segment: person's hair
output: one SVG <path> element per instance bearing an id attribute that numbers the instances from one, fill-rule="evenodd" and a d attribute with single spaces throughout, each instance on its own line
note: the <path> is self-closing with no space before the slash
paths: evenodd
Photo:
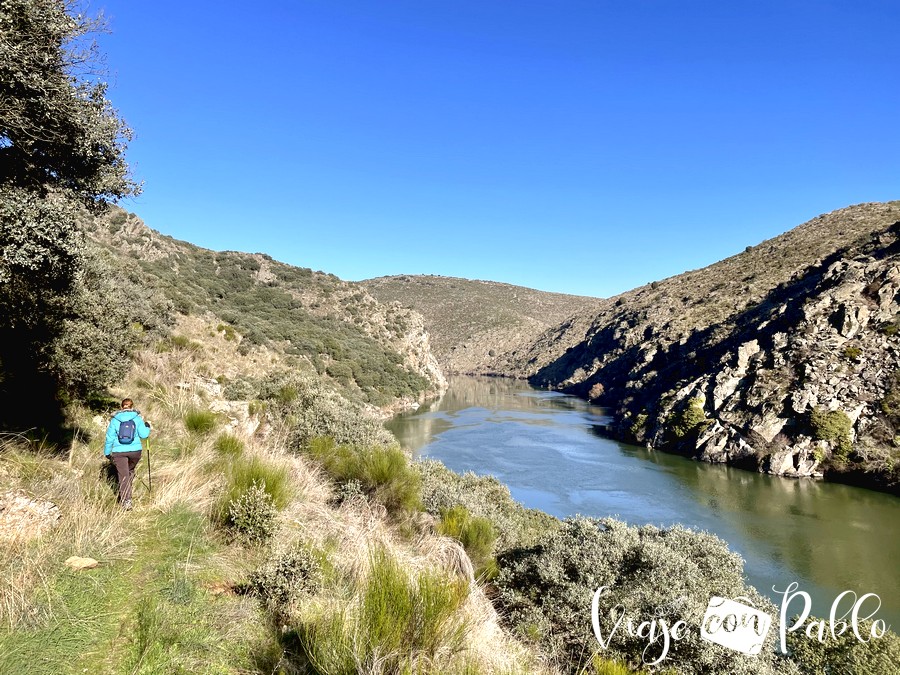
<path id="1" fill-rule="evenodd" d="M 133 404 L 133 400 L 129 398 L 124 398 L 121 403 L 122 409 L 128 409 L 133 408 L 134 402 Z"/>

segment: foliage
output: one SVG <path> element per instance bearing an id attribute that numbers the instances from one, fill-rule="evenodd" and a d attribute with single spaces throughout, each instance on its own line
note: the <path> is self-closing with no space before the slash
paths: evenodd
<path id="1" fill-rule="evenodd" d="M 383 505 L 392 513 L 416 510 L 420 503 L 421 488 L 419 475 L 411 465 L 408 455 L 397 445 L 381 446 L 338 445 L 331 436 L 312 439 L 308 447 L 309 452 L 339 485 L 357 481 L 362 491 L 371 499 Z"/>
<path id="2" fill-rule="evenodd" d="M 239 438 L 228 433 L 221 433 L 215 441 L 215 449 L 222 455 L 233 458 L 238 457 L 243 453 L 245 447 L 243 441 Z"/>
<path id="3" fill-rule="evenodd" d="M 900 637 L 890 631 L 879 638 L 874 638 L 864 643 L 859 641 L 850 629 L 835 639 L 828 635 L 824 643 L 809 637 L 802 631 L 787 633 L 787 647 L 803 675 L 817 675 L 821 673 L 839 673 L 843 675 L 890 675 L 896 672 L 897 664 L 900 664 Z M 871 621 L 860 621 L 860 634 L 868 638 L 870 635 Z M 806 620 L 806 625 L 822 620 L 811 616 Z"/>
<path id="4" fill-rule="evenodd" d="M 361 405 L 349 401 L 315 377 L 294 373 L 284 373 L 271 376 L 257 383 L 259 399 L 269 403 L 267 413 L 271 422 L 285 425 L 290 445 L 295 450 L 302 450 L 314 438 L 321 436 L 330 436 L 339 444 L 371 445 L 392 443 L 393 438 L 377 420 L 372 419 Z"/>
<path id="5" fill-rule="evenodd" d="M 888 382 L 886 394 L 879 403 L 879 407 L 890 423 L 895 431 L 900 430 L 900 370 L 895 370 L 891 375 Z"/>
<path id="6" fill-rule="evenodd" d="M 267 561 L 251 575 L 248 585 L 251 591 L 265 600 L 267 604 L 277 609 L 286 605 L 293 599 L 304 593 L 315 590 L 319 583 L 322 575 L 322 564 L 319 558 L 304 546 L 295 546 Z"/>
<path id="7" fill-rule="evenodd" d="M 225 487 L 219 498 L 217 513 L 218 520 L 227 526 L 232 524 L 229 508 L 232 503 L 237 503 L 245 493 L 254 488 L 258 488 L 267 494 L 276 509 L 282 509 L 290 502 L 292 491 L 289 474 L 285 468 L 266 461 L 258 456 L 236 459 L 227 469 Z"/>
<path id="8" fill-rule="evenodd" d="M 0 59 L 0 369 L 0 426 L 22 429 L 30 426 L 59 427 L 61 417 L 50 412 L 71 397 L 82 397 L 118 378 L 127 366 L 126 354 L 133 338 L 128 329 L 140 314 L 124 303 L 125 295 L 90 255 L 76 224 L 83 208 L 98 210 L 109 202 L 139 192 L 128 176 L 123 152 L 131 133 L 106 100 L 106 86 L 91 69 L 98 63 L 98 52 L 90 37 L 100 24 L 80 14 L 69 15 L 70 5 L 62 0 L 7 0 L 0 9 L 0 35 L 4 35 Z"/>
<path id="9" fill-rule="evenodd" d="M 679 439 L 686 436 L 703 425 L 711 423 L 707 419 L 703 407 L 704 399 L 700 397 L 694 397 L 687 402 L 679 411 L 669 416 L 668 421 L 671 430 L 675 437 Z"/>
<path id="10" fill-rule="evenodd" d="M 843 355 L 848 359 L 852 361 L 857 361 L 862 354 L 862 350 L 860 347 L 853 345 L 846 345 L 843 351 Z"/>
<path id="11" fill-rule="evenodd" d="M 434 659 L 439 655 L 451 655 L 462 650 L 466 625 L 458 611 L 468 594 L 468 584 L 462 580 L 449 578 L 428 569 L 412 576 L 385 549 L 377 548 L 370 553 L 370 570 L 366 584 L 358 603 L 341 611 L 325 613 L 298 629 L 301 646 L 318 673 L 385 672 L 399 673 L 406 672 L 440 673 L 445 671 Z"/>
<path id="12" fill-rule="evenodd" d="M 232 530 L 243 540 L 252 545 L 265 543 L 273 536 L 277 528 L 277 511 L 272 498 L 260 483 L 254 483 L 251 487 L 229 502 L 227 522 Z"/>
<path id="13" fill-rule="evenodd" d="M 333 292 L 340 287 L 337 279 L 327 275 L 303 275 L 304 271 L 268 260 L 269 268 L 278 272 L 271 282 L 260 283 L 256 275 L 260 265 L 256 256 L 232 252 L 216 253 L 185 244 L 176 271 L 165 258 L 137 261 L 150 281 L 164 289 L 175 306 L 185 313 L 213 312 L 224 319 L 221 330 L 227 340 L 238 332 L 242 335 L 240 350 L 245 352 L 253 345 L 281 343 L 288 354 L 302 357 L 315 366 L 320 374 L 327 372 L 356 396 L 376 405 L 384 404 L 397 397 L 415 397 L 429 386 L 428 380 L 404 366 L 402 357 L 391 346 L 369 334 L 364 326 L 368 313 L 350 321 L 342 320 L 337 312 L 350 314 L 351 300 L 340 297 L 334 298 L 335 314 L 320 315 L 306 298 Z"/>
<path id="14" fill-rule="evenodd" d="M 850 435 L 852 428 L 852 422 L 845 412 L 839 410 L 827 411 L 820 409 L 813 409 L 810 413 L 810 423 L 814 439 L 828 441 L 835 445 L 837 456 L 846 460 L 852 448 Z"/>
<path id="15" fill-rule="evenodd" d="M 593 658 L 589 666 L 579 675 L 633 675 L 636 673 L 642 673 L 645 671 L 638 671 L 631 668 L 626 664 L 621 661 L 606 659 L 597 654 Z"/>
<path id="16" fill-rule="evenodd" d="M 97 77 L 96 67 L 100 60 L 97 47 L 91 38 L 103 25 L 81 14 L 69 15 L 70 4 L 62 0 L 5 0 L 0 13 L 0 34 L 4 35 L 4 48 L 0 54 L 0 139 L 0 182 L 15 185 L 42 196 L 50 192 L 65 193 L 70 198 L 91 206 L 137 193 L 138 188 L 128 177 L 124 154 L 131 132 L 106 99 L 107 84 Z"/>
<path id="17" fill-rule="evenodd" d="M 661 664 L 686 675 L 725 672 L 739 674 L 775 672 L 774 637 L 771 633 L 759 657 L 748 657 L 702 640 L 699 629 L 709 597 L 716 595 L 731 598 L 744 595 L 765 612 L 775 608 L 743 580 L 743 561 L 717 537 L 676 526 L 667 529 L 632 527 L 618 520 L 576 517 L 564 521 L 562 527 L 531 548 L 511 550 L 497 557 L 501 573 L 496 580 L 501 607 L 514 626 L 538 625 L 542 645 L 561 662 L 575 664 L 600 647 L 589 628 L 591 602 L 596 588 L 609 587 L 600 597 L 599 614 L 605 637 L 612 635 L 606 656 L 640 664 L 647 641 L 622 630 L 611 632 L 610 612 L 619 604 L 624 608 L 623 621 L 633 620 L 635 626 L 649 617 L 667 618 L 669 625 L 682 618 L 688 625 L 687 633 Z M 649 660 L 660 654 L 655 650 Z"/>
<path id="18" fill-rule="evenodd" d="M 462 544 L 470 558 L 476 570 L 476 575 L 480 576 L 493 569 L 493 550 L 497 535 L 491 522 L 486 518 L 474 516 L 463 506 L 459 505 L 443 511 L 437 529 L 443 535 L 454 538 Z"/>
<path id="19" fill-rule="evenodd" d="M 473 517 L 484 518 L 491 523 L 497 534 L 496 549 L 500 551 L 517 546 L 530 546 L 554 530 L 560 524 L 556 518 L 537 510 L 527 509 L 512 499 L 508 487 L 492 476 L 479 476 L 470 471 L 460 475 L 448 469 L 437 460 L 428 459 L 415 462 L 415 467 L 421 476 L 423 509 L 437 517 L 454 507 L 463 506 Z"/>
<path id="20" fill-rule="evenodd" d="M 633 438 L 638 441 L 642 441 L 646 432 L 647 422 L 649 418 L 646 413 L 640 413 L 635 416 L 633 423 L 632 423 L 629 428 L 630 433 Z"/>
<path id="21" fill-rule="evenodd" d="M 187 431 L 200 435 L 205 435 L 211 432 L 215 428 L 218 421 L 218 415 L 210 410 L 192 409 L 185 412 L 183 416 L 183 422 Z"/>

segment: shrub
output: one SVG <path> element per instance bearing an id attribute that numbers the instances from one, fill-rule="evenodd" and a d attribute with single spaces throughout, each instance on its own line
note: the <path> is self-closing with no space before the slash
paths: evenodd
<path id="1" fill-rule="evenodd" d="M 500 572 L 496 582 L 500 607 L 515 627 L 539 626 L 542 645 L 557 662 L 575 664 L 600 648 L 590 629 L 590 609 L 595 590 L 604 586 L 609 588 L 600 598 L 599 615 L 604 636 L 610 636 L 609 649 L 601 655 L 640 664 L 648 641 L 623 630 L 611 631 L 611 612 L 620 604 L 623 623 L 632 620 L 635 626 L 652 617 L 665 618 L 670 625 L 683 618 L 689 628 L 661 665 L 687 675 L 706 673 L 728 673 L 744 675 L 775 672 L 775 631 L 771 631 L 759 657 L 749 657 L 700 639 L 700 626 L 709 598 L 714 595 L 730 598 L 746 596 L 762 611 L 774 612 L 774 606 L 743 580 L 743 561 L 717 537 L 676 526 L 668 529 L 629 526 L 618 520 L 575 517 L 564 521 L 560 529 L 532 548 L 512 550 L 498 556 Z M 659 655 L 659 641 L 647 654 L 649 662 Z"/>
<path id="2" fill-rule="evenodd" d="M 493 549 L 496 538 L 496 532 L 491 522 L 486 518 L 474 516 L 463 506 L 459 505 L 443 511 L 438 526 L 438 530 L 441 534 L 458 540 L 463 546 L 471 559 L 476 570 L 476 575 L 480 576 L 493 569 L 492 560 Z"/>
<path id="3" fill-rule="evenodd" d="M 276 509 L 282 509 L 290 502 L 292 491 L 288 473 L 285 468 L 271 464 L 258 457 L 236 459 L 229 467 L 226 474 L 226 483 L 218 503 L 217 518 L 226 525 L 232 525 L 229 510 L 231 502 L 238 502 L 245 493 L 255 487 L 266 493 Z"/>
<path id="4" fill-rule="evenodd" d="M 847 345 L 843 351 L 843 355 L 848 359 L 854 361 L 858 360 L 862 353 L 862 349 L 857 346 Z"/>
<path id="5" fill-rule="evenodd" d="M 647 413 L 640 413 L 634 417 L 634 422 L 630 425 L 629 429 L 631 436 L 638 442 L 642 441 L 646 432 L 647 421 L 649 420 Z"/>
<path id="6" fill-rule="evenodd" d="M 711 423 L 711 421 L 706 419 L 703 407 L 704 399 L 700 397 L 694 397 L 677 413 L 672 413 L 667 420 L 669 422 L 670 428 L 675 437 L 679 439 L 684 437 L 694 431 L 702 431 L 703 427 Z"/>
<path id="7" fill-rule="evenodd" d="M 195 341 L 191 340 L 185 336 L 181 335 L 173 335 L 168 338 L 169 345 L 174 349 L 197 352 L 202 350 L 202 345 Z"/>
<path id="8" fill-rule="evenodd" d="M 249 400 L 255 397 L 257 392 L 257 388 L 256 384 L 252 379 L 244 377 L 240 377 L 226 383 L 223 388 L 223 395 L 226 400 L 234 401 Z"/>
<path id="9" fill-rule="evenodd" d="M 527 509 L 511 498 L 508 487 L 492 476 L 479 476 L 471 472 L 456 474 L 437 460 L 427 459 L 413 463 L 421 478 L 423 509 L 439 518 L 443 512 L 461 505 L 473 516 L 485 518 L 493 524 L 497 537 L 495 544 L 498 551 L 521 546 L 530 546 L 557 528 L 560 522 L 550 515 L 534 509 Z"/>
<path id="10" fill-rule="evenodd" d="M 846 460 L 852 448 L 850 436 L 852 425 L 850 418 L 841 410 L 827 411 L 819 409 L 813 409 L 810 414 L 810 423 L 814 439 L 828 441 L 836 447 L 836 455 L 840 458 Z"/>
<path id="11" fill-rule="evenodd" d="M 285 606 L 294 598 L 304 593 L 312 591 L 318 586 L 322 573 L 322 567 L 318 558 L 306 547 L 296 546 L 268 561 L 251 575 L 248 585 L 250 591 L 264 599 L 271 606 L 276 608 Z"/>
<path id="12" fill-rule="evenodd" d="M 388 510 L 395 513 L 417 509 L 420 503 L 420 481 L 418 473 L 414 470 L 406 453 L 399 446 L 363 446 L 337 445 L 331 437 L 321 437 L 312 440 L 307 448 L 309 452 L 339 485 L 358 480 L 361 490 L 370 498 L 385 506 Z"/>
<path id="13" fill-rule="evenodd" d="M 604 386 L 601 382 L 597 382 L 592 385 L 589 391 L 588 396 L 589 400 L 593 401 L 600 398 L 603 394 L 605 390 Z"/>
<path id="14" fill-rule="evenodd" d="M 585 668 L 582 675 L 629 675 L 640 674 L 646 672 L 632 669 L 626 664 L 618 660 L 614 660 L 606 659 L 597 654 L 593 658 L 589 667 Z"/>
<path id="15" fill-rule="evenodd" d="M 291 447 L 296 450 L 303 450 L 313 438 L 329 435 L 341 444 L 374 445 L 386 445 L 394 441 L 393 436 L 376 420 L 366 413 L 362 406 L 349 401 L 317 379 L 306 375 L 283 374 L 270 377 L 259 384 L 259 398 L 271 403 L 270 418 L 273 422 L 282 422 L 287 426 Z"/>
<path id="16" fill-rule="evenodd" d="M 243 452 L 245 447 L 243 441 L 237 437 L 227 433 L 223 433 L 215 440 L 215 449 L 221 454 L 232 458 L 240 456 Z"/>
<path id="17" fill-rule="evenodd" d="M 277 527 L 277 511 L 272 498 L 266 491 L 261 484 L 254 483 L 251 487 L 229 502 L 227 524 L 240 538 L 252 545 L 264 543 L 272 537 Z"/>
<path id="18" fill-rule="evenodd" d="M 897 664 L 900 663 L 900 637 L 890 631 L 881 637 L 865 643 L 860 642 L 850 630 L 842 634 L 835 639 L 829 637 L 824 643 L 811 639 L 802 631 L 787 633 L 787 646 L 802 675 L 817 675 L 821 673 L 841 673 L 841 675 L 887 675 L 896 673 Z M 860 621 L 860 635 L 869 636 L 871 623 L 867 621 Z M 809 625 L 818 619 L 809 616 L 805 625 Z"/>
<path id="19" fill-rule="evenodd" d="M 215 427 L 218 421 L 218 416 L 214 412 L 206 410 L 193 409 L 186 412 L 183 416 L 183 420 L 185 427 L 189 432 L 201 435 L 205 435 L 211 432 Z"/>
<path id="20" fill-rule="evenodd" d="M 889 379 L 885 396 L 879 403 L 879 407 L 895 430 L 900 428 L 900 369 L 893 372 Z"/>

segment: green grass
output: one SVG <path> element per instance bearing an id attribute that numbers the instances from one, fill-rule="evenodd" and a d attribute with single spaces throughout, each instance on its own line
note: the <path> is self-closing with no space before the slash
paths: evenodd
<path id="1" fill-rule="evenodd" d="M 183 422 L 187 430 L 192 433 L 199 435 L 204 435 L 208 434 L 214 430 L 218 422 L 218 416 L 214 412 L 206 410 L 194 409 L 186 412 L 183 416 Z"/>
<path id="2" fill-rule="evenodd" d="M 378 548 L 370 551 L 370 573 L 358 605 L 345 607 L 339 612 L 327 612 L 311 623 L 299 628 L 298 635 L 303 651 L 319 673 L 356 673 L 358 665 L 366 672 L 378 663 L 384 669 L 380 672 L 407 672 L 442 673 L 448 671 L 436 657 L 440 653 L 445 659 L 463 650 L 466 625 L 457 612 L 468 594 L 468 583 L 457 579 L 450 579 L 433 571 L 427 570 L 412 576 L 384 549 Z"/>
<path id="3" fill-rule="evenodd" d="M 406 453 L 397 446 L 367 446 L 338 445 L 329 437 L 321 437 L 311 440 L 308 451 L 337 483 L 342 484 L 352 481 L 358 481 L 364 491 L 370 498 L 383 505 L 392 513 L 398 513 L 416 510 L 420 506 L 421 487 L 419 475 L 412 466 Z"/>
<path id="4" fill-rule="evenodd" d="M 459 505 L 442 512 L 437 528 L 440 533 L 458 540 L 462 544 L 474 565 L 477 576 L 485 576 L 489 578 L 496 573 L 496 563 L 493 558 L 494 546 L 497 536 L 494 526 L 487 518 L 474 516 L 463 506 Z"/>
<path id="5" fill-rule="evenodd" d="M 214 447 L 218 453 L 226 457 L 235 458 L 241 456 L 245 448 L 244 442 L 239 438 L 228 433 L 223 433 L 216 439 Z"/>
<path id="6" fill-rule="evenodd" d="M 0 628 L 0 672 L 56 675 L 62 673 L 139 673 L 143 675 L 202 672 L 207 673 L 259 672 L 264 665 L 270 673 L 279 653 L 276 634 L 269 630 L 259 611 L 235 596 L 209 594 L 203 583 L 229 572 L 215 568 L 223 550 L 206 518 L 186 505 L 178 505 L 165 512 L 135 513 L 131 521 L 135 550 L 127 557 L 101 560 L 99 568 L 75 572 L 58 564 L 45 580 L 46 585 L 37 595 L 46 597 L 45 620 L 31 627 L 7 633 Z"/>

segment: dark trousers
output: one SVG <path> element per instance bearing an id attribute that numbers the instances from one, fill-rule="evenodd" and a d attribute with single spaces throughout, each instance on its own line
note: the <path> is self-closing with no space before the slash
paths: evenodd
<path id="1" fill-rule="evenodd" d="M 132 487 L 135 470 L 137 465 L 141 458 L 141 451 L 132 451 L 128 452 L 112 452 L 109 457 L 115 466 L 118 477 L 119 495 L 119 501 L 123 503 L 132 498 Z"/>

